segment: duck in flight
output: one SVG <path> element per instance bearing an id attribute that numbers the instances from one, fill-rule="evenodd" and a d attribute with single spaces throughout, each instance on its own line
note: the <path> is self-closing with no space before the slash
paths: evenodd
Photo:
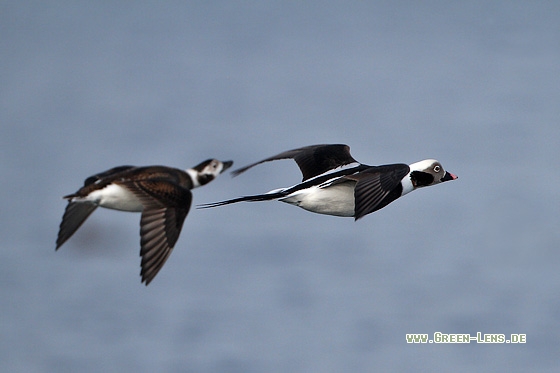
<path id="1" fill-rule="evenodd" d="M 245 201 L 258 201 L 277 200 L 297 206 L 312 212 L 343 217 L 353 217 L 357 220 L 386 206 L 397 199 L 419 188 L 430 186 L 457 179 L 456 175 L 445 171 L 441 163 L 433 159 L 427 159 L 411 164 L 393 164 L 377 166 L 371 166 L 359 163 L 351 156 L 349 146 L 341 144 L 329 144 L 325 145 L 313 145 L 287 151 L 251 164 L 232 172 L 236 176 L 261 163 L 284 159 L 294 159 L 303 175 L 302 182 L 291 187 L 276 189 L 267 193 L 241 197 L 214 203 L 200 205 L 199 208 L 210 208 Z"/>
<path id="2" fill-rule="evenodd" d="M 59 230 L 56 246 L 56 251 L 73 235 L 97 207 L 133 212 L 141 212 L 140 226 L 141 246 L 141 272 L 142 282 L 148 285 L 154 278 L 167 260 L 177 241 L 185 219 L 190 209 L 192 198 L 191 189 L 207 184 L 232 165 L 232 161 L 221 162 L 215 159 L 209 159 L 192 168 L 185 170 L 162 166 L 137 167 L 133 166 L 119 166 L 87 178 L 83 186 L 76 192 L 63 197 L 68 201 Z"/>

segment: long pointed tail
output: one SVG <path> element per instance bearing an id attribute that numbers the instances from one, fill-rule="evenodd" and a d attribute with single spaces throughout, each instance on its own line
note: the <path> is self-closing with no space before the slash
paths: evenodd
<path id="1" fill-rule="evenodd" d="M 252 202 L 257 201 L 261 201 L 274 200 L 285 196 L 285 192 L 272 192 L 264 194 L 250 196 L 246 196 L 232 199 L 218 202 L 197 205 L 196 209 L 203 209 L 216 207 L 235 203 L 248 201 Z"/>
<path id="2" fill-rule="evenodd" d="M 66 242 L 77 230 L 97 207 L 97 205 L 89 203 L 69 202 L 65 211 L 62 222 L 61 222 L 56 244 L 56 250 Z"/>

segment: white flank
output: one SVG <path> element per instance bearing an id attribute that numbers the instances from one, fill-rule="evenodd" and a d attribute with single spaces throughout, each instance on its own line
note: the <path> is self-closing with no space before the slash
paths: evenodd
<path id="1" fill-rule="evenodd" d="M 295 205 L 309 211 L 322 214 L 346 217 L 351 217 L 355 215 L 354 204 L 354 182 L 347 182 L 334 185 L 327 188 L 323 188 L 315 186 L 295 192 L 283 198 L 279 199 L 279 201 Z"/>
<path id="2" fill-rule="evenodd" d="M 85 201 L 92 202 L 102 207 L 117 210 L 135 212 L 140 212 L 143 210 L 143 206 L 138 198 L 131 192 L 127 189 L 116 184 L 111 184 L 102 189 L 91 192 L 87 197 L 81 198 L 75 198 L 72 200 L 76 202 Z"/>

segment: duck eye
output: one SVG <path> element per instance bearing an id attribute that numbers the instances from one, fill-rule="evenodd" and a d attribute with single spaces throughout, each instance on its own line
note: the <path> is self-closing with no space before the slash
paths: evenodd
<path id="1" fill-rule="evenodd" d="M 440 171 L 441 169 L 442 168 L 438 165 L 437 164 L 434 168 L 434 170 L 436 173 Z"/>

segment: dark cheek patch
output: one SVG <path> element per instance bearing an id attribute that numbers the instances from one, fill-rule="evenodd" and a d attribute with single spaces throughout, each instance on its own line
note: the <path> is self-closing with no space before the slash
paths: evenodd
<path id="1" fill-rule="evenodd" d="M 212 181 L 215 177 L 212 175 L 200 175 L 198 178 L 200 185 L 204 185 Z"/>
<path id="2" fill-rule="evenodd" d="M 414 186 L 418 187 L 427 186 L 433 183 L 434 181 L 434 176 L 428 173 L 427 173 L 420 171 L 413 171 L 411 174 L 411 179 L 413 183 Z"/>

